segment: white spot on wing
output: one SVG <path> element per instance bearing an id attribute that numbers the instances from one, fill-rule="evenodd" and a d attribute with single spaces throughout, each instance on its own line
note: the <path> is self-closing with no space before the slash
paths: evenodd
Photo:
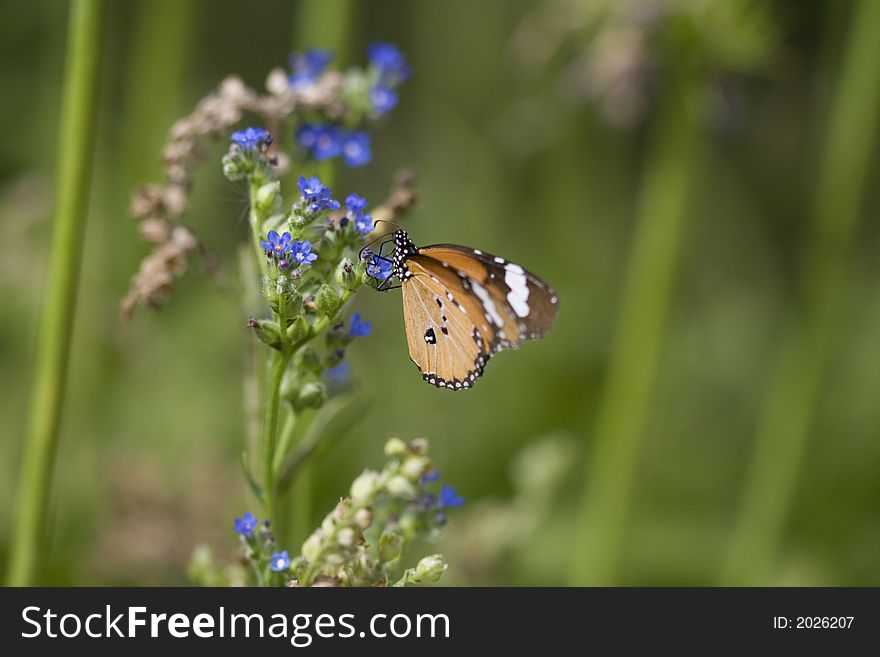
<path id="1" fill-rule="evenodd" d="M 493 299 L 491 297 L 485 288 L 475 282 L 472 282 L 474 292 L 480 300 L 485 310 L 493 322 L 499 327 L 503 326 L 504 321 L 498 311 Z"/>
<path id="2" fill-rule="evenodd" d="M 529 291 L 527 282 L 527 278 L 522 267 L 513 263 L 508 263 L 505 267 L 505 282 L 510 289 L 507 299 L 511 307 L 519 318 L 525 317 L 529 314 L 530 310 L 528 303 Z"/>

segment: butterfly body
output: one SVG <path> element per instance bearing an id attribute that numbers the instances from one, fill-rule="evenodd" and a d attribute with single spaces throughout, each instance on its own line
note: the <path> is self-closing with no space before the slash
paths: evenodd
<path id="1" fill-rule="evenodd" d="M 426 381 L 437 387 L 455 390 L 470 388 L 481 375 L 490 357 L 500 350 L 516 348 L 524 341 L 541 337 L 552 325 L 558 309 L 558 297 L 549 285 L 517 264 L 479 250 L 452 244 L 439 244 L 418 248 L 404 230 L 393 232 L 394 251 L 391 260 L 391 272 L 401 283 L 407 339 L 410 356 Z"/>

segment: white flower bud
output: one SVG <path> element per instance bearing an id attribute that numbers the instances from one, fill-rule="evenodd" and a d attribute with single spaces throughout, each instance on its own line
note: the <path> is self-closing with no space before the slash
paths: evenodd
<path id="1" fill-rule="evenodd" d="M 387 441 L 384 449 L 387 456 L 392 457 L 401 456 L 406 453 L 407 447 L 403 440 L 397 437 L 392 437 Z"/>
<path id="2" fill-rule="evenodd" d="M 360 506 L 365 506 L 371 502 L 377 491 L 378 473 L 371 470 L 365 470 L 362 474 L 357 477 L 352 484 L 351 489 L 351 496 L 354 504 Z"/>
<path id="3" fill-rule="evenodd" d="M 372 523 L 373 513 L 367 508 L 361 508 L 356 511 L 354 515 L 354 523 L 362 529 L 368 528 Z"/>
<path id="4" fill-rule="evenodd" d="M 305 559 L 310 562 L 314 562 L 319 556 L 322 544 L 323 535 L 321 530 L 315 530 L 304 543 L 302 547 L 302 554 Z"/>
<path id="5" fill-rule="evenodd" d="M 440 554 L 434 554 L 423 558 L 418 563 L 415 570 L 415 578 L 420 581 L 434 582 L 438 581 L 448 566 L 444 556 Z"/>
<path id="6" fill-rule="evenodd" d="M 340 546 L 346 547 L 350 547 L 353 545 L 355 538 L 355 534 L 354 530 L 350 527 L 344 527 L 338 531 L 337 536 L 337 541 Z"/>
<path id="7" fill-rule="evenodd" d="M 401 467 L 402 474 L 408 479 L 413 482 L 417 482 L 421 476 L 425 473 L 430 464 L 427 458 L 419 456 L 409 456 L 404 461 Z"/>
<path id="8" fill-rule="evenodd" d="M 396 496 L 411 499 L 416 496 L 416 490 L 412 483 L 408 479 L 401 475 L 396 475 L 390 479 L 386 485 L 388 492 Z"/>

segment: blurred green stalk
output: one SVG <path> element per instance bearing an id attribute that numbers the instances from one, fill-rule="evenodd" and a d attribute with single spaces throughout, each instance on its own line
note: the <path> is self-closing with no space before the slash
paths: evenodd
<path id="1" fill-rule="evenodd" d="M 805 308 L 801 321 L 793 321 L 783 337 L 783 345 L 761 417 L 739 509 L 720 582 L 731 585 L 764 585 L 773 565 L 806 450 L 812 416 L 822 381 L 822 376 L 847 271 L 846 258 L 860 210 L 880 113 L 880 39 L 875 32 L 880 24 L 880 1 L 862 0 L 856 5 L 824 139 L 813 208 L 812 233 L 804 270 Z"/>
<path id="2" fill-rule="evenodd" d="M 589 460 L 570 581 L 575 585 L 609 585 L 615 583 L 630 506 L 640 440 L 650 402 L 659 345 L 670 301 L 670 294 L 679 259 L 689 198 L 698 172 L 698 147 L 703 106 L 703 88 L 694 73 L 682 73 L 677 84 L 671 84 L 664 93 L 638 200 L 634 242 L 630 256 L 620 304 L 618 324 L 610 357 L 609 368 L 598 413 L 593 452 Z"/>
<path id="3" fill-rule="evenodd" d="M 11 545 L 9 585 L 24 586 L 35 583 L 37 560 L 44 558 L 44 537 L 48 502 L 66 381 L 92 163 L 102 36 L 103 0 L 74 0 L 71 4 L 59 139 L 56 203 L 46 289 L 39 332 L 29 420 L 25 443 Z"/>
<path id="4" fill-rule="evenodd" d="M 335 56 L 337 63 L 343 67 L 348 64 L 348 59 L 351 54 L 351 41 L 356 13 L 356 3 L 352 0 L 302 0 L 298 7 L 298 14 L 294 32 L 294 48 L 301 51 L 314 47 L 330 50 Z"/>

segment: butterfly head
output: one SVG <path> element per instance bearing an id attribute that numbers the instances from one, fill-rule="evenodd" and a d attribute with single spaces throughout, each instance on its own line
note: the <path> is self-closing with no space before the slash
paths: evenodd
<path id="1" fill-rule="evenodd" d="M 406 259 L 410 256 L 418 253 L 418 249 L 408 236 L 405 230 L 396 230 L 393 234 L 394 245 L 395 247 L 392 258 L 393 272 L 402 282 L 412 276 L 405 264 Z"/>

